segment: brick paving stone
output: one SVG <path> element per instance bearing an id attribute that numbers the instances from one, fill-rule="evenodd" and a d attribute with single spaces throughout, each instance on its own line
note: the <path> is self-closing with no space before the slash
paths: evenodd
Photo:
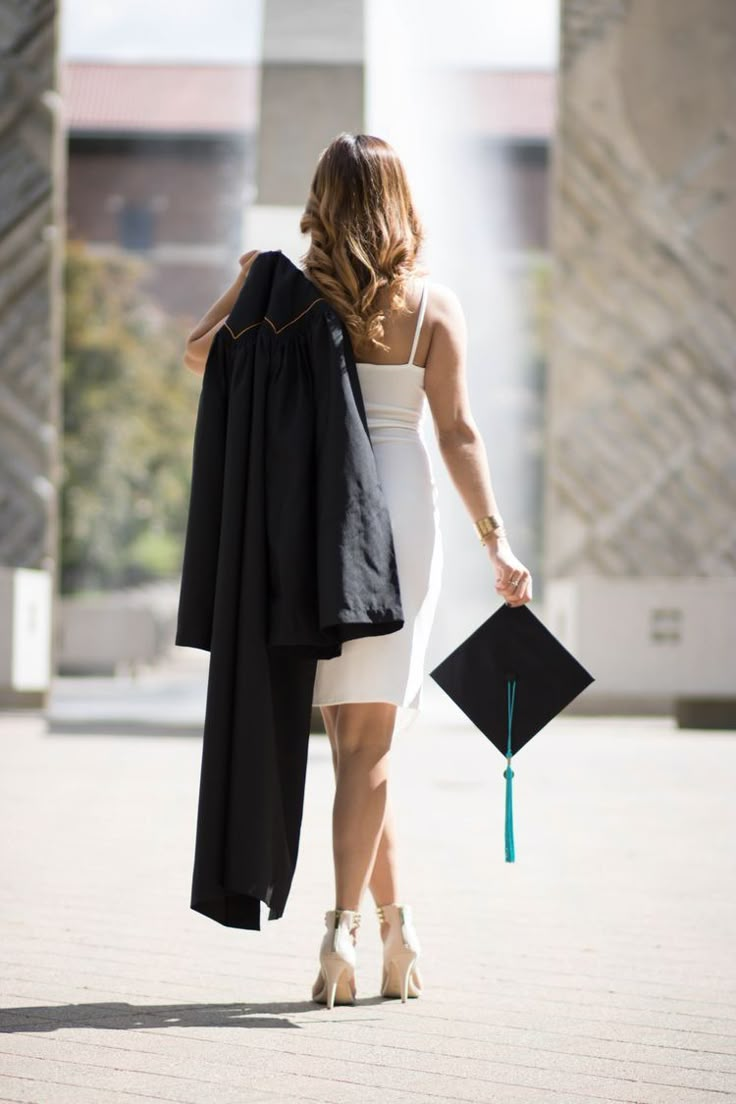
<path id="1" fill-rule="evenodd" d="M 503 758 L 428 686 L 427 712 L 415 728 L 395 736 L 390 787 L 399 824 L 402 897 L 413 904 L 422 946 L 423 996 L 404 1005 L 378 997 L 381 964 L 378 922 L 367 894 L 358 947 L 358 1002 L 329 1011 L 310 1000 L 325 909 L 333 905 L 330 831 L 333 775 L 326 736 L 312 735 L 299 860 L 285 916 L 253 933 L 222 928 L 188 909 L 201 741 L 193 736 L 49 732 L 41 716 L 0 713 L 0 837 L 3 841 L 0 892 L 0 1101 L 90 1104 L 131 1104 L 136 1101 L 367 1104 L 379 1094 L 389 1104 L 472 1101 L 476 1104 L 706 1104 L 736 1101 L 735 824 L 736 741 L 726 732 L 678 730 L 669 718 L 562 716 L 515 758 L 516 863 L 503 862 Z"/>

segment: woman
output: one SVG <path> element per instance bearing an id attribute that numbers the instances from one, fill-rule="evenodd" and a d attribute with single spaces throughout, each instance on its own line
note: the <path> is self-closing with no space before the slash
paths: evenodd
<path id="1" fill-rule="evenodd" d="M 420 708 L 426 647 L 439 593 L 443 555 L 436 486 L 420 423 L 428 403 L 441 456 L 488 553 L 498 594 L 513 607 L 531 601 L 532 575 L 513 553 L 497 511 L 484 445 L 470 409 L 466 380 L 466 324 L 458 298 L 448 287 L 427 278 L 418 257 L 425 238 L 401 161 L 388 143 L 372 135 L 342 133 L 321 153 L 299 228 L 312 238 L 302 268 L 341 317 L 352 341 L 378 471 L 390 512 L 406 624 L 396 633 L 344 642 L 341 656 L 317 662 L 313 701 L 320 705 L 330 743 L 336 782 L 333 823 L 336 906 L 325 913 L 326 927 L 320 950 L 320 970 L 311 992 L 318 1003 L 352 1003 L 356 994 L 356 940 L 362 896 L 369 887 L 381 922 L 384 996 L 418 997 L 422 984 L 417 964 L 420 948 L 409 905 L 400 903 L 394 818 L 388 794 L 389 754 L 399 708 L 415 712 Z M 184 361 L 194 372 L 203 372 L 211 341 L 231 310 L 256 255 L 255 249 L 242 257 L 239 277 L 189 335 Z"/>

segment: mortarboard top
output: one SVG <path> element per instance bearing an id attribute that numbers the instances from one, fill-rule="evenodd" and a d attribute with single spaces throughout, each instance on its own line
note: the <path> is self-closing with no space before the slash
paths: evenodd
<path id="1" fill-rule="evenodd" d="M 506 758 L 505 859 L 514 862 L 511 757 L 589 685 L 595 679 L 535 615 L 527 605 L 512 606 L 505 602 L 430 672 L 431 676 Z"/>

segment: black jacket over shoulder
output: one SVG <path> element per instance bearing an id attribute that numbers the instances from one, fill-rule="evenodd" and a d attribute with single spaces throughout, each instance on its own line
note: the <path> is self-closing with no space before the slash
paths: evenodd
<path id="1" fill-rule="evenodd" d="M 258 253 L 230 316 L 214 337 L 204 373 L 194 436 L 192 476 L 175 643 L 210 651 L 191 907 L 226 926 L 260 930 L 260 901 L 269 906 L 269 921 L 283 915 L 296 864 L 302 815 L 316 660 L 340 655 L 343 640 L 398 631 L 404 623 L 394 545 L 388 510 L 379 481 L 349 335 L 340 318 L 308 277 L 279 250 Z"/>

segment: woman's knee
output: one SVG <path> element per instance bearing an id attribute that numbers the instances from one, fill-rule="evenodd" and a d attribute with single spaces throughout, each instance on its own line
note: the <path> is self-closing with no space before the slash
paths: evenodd
<path id="1" fill-rule="evenodd" d="M 380 702 L 370 703 L 343 703 L 339 705 L 336 719 L 335 732 L 338 754 L 347 755 L 358 753 L 371 753 L 377 756 L 387 753 L 391 746 L 396 713 L 396 706 L 389 703 Z"/>

